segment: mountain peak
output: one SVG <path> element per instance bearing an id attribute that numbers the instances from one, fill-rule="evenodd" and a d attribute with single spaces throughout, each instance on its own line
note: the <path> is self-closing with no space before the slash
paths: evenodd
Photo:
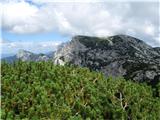
<path id="1" fill-rule="evenodd" d="M 142 44 L 147 47 L 152 47 L 148 45 L 143 41 L 134 37 L 127 35 L 123 34 L 119 34 L 117 35 L 105 37 L 88 36 L 78 35 L 73 37 L 72 40 L 73 41 L 78 41 L 83 43 L 88 42 L 93 42 L 95 43 L 101 41 L 99 42 L 104 41 L 102 42 L 106 41 L 107 44 L 107 41 L 110 45 L 111 41 L 113 43 L 123 43 L 121 42 L 126 43 L 141 44 Z"/>
<path id="2" fill-rule="evenodd" d="M 54 58 L 54 63 L 57 64 L 62 64 L 69 63 L 80 66 L 89 68 L 92 70 L 100 71 L 106 75 L 107 76 L 122 76 L 128 79 L 132 79 L 136 81 L 143 81 L 147 80 L 151 81 L 155 81 L 155 79 L 160 78 L 160 72 L 158 72 L 160 69 L 160 53 L 158 48 L 155 48 L 155 49 L 148 45 L 144 42 L 143 41 L 131 36 L 125 35 L 120 34 L 120 35 L 111 36 L 107 37 L 81 36 L 83 35 L 74 36 L 71 41 L 56 52 Z"/>
<path id="3" fill-rule="evenodd" d="M 32 58 L 32 56 L 33 56 L 35 55 L 31 52 L 21 49 L 20 49 L 16 55 L 17 58 L 23 60 L 21 61 L 26 61 Z"/>

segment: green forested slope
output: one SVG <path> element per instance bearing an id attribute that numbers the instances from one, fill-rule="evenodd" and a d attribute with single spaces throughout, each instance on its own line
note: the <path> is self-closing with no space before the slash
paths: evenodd
<path id="1" fill-rule="evenodd" d="M 16 120 L 20 119 L 31 120 L 37 120 L 41 119 L 45 120 L 49 119 L 54 120 L 67 120 L 65 119 L 74 120 L 78 120 L 85 119 L 89 120 L 114 119 L 130 119 L 134 120 L 138 119 L 151 120 L 156 120 L 160 119 L 160 88 L 160 84 L 154 89 L 144 83 L 145 84 L 134 83 L 131 81 L 127 81 L 122 78 L 117 78 L 115 79 L 111 78 L 107 79 L 100 73 L 92 72 L 86 68 L 81 68 L 73 66 L 56 66 L 51 63 L 53 62 L 20 62 L 20 61 L 13 64 L 9 64 L 4 62 L 1 65 L 1 118 L 5 120 L 15 119 Z"/>

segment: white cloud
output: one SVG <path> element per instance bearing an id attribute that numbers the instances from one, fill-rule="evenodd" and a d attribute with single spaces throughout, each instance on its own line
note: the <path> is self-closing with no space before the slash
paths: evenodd
<path id="1" fill-rule="evenodd" d="M 24 1 L 18 2 L 17 0 L 16 2 L 10 1 L 11 2 L 4 3 L 2 6 L 3 10 L 2 19 L 2 28 L 6 30 L 14 33 L 23 34 L 29 34 L 43 32 L 47 32 L 52 30 L 54 26 L 55 23 L 53 22 L 55 21 L 50 10 L 47 8 L 46 10 L 46 7 L 40 8 L 39 8 L 36 6 Z"/>
<path id="2" fill-rule="evenodd" d="M 154 36 L 155 31 L 155 27 L 151 24 L 147 24 L 144 30 L 146 34 L 153 36 Z"/>
<path id="3" fill-rule="evenodd" d="M 39 10 L 36 6 L 32 5 L 31 5 L 28 3 L 23 1 L 21 2 L 11 2 L 3 4 L 3 8 L 4 12 L 2 18 L 2 24 L 3 29 L 5 29 L 11 32 L 22 34 L 20 33 L 34 33 L 39 32 L 44 29 L 42 25 L 39 23 L 41 23 L 40 20 L 42 19 L 38 19 L 39 15 L 38 16 Z"/>
<path id="4" fill-rule="evenodd" d="M 158 6 L 157 2 L 142 2 L 144 1 L 138 2 L 98 2 L 94 3 L 94 2 L 89 3 L 89 0 L 87 3 L 79 2 L 73 2 L 65 3 L 59 2 L 61 3 L 55 2 L 45 3 L 42 1 L 33 0 L 34 4 L 29 3 L 22 0 L 13 0 L 15 1 L 8 0 L 10 1 L 3 4 L 4 13 L 2 19 L 2 28 L 13 33 L 24 34 L 40 33 L 43 32 L 54 31 L 58 32 L 62 35 L 68 35 L 70 36 L 78 34 L 88 35 L 105 36 L 117 34 L 126 34 L 133 35 L 140 38 L 145 40 L 153 45 L 156 43 L 159 33 L 159 28 L 158 30 L 159 23 L 159 19 Z M 160 46 L 160 43 L 155 45 Z M 37 5 L 42 4 L 39 6 Z"/>
<path id="5" fill-rule="evenodd" d="M 9 40 L 5 40 L 1 38 L 0 39 L 0 44 L 3 44 L 11 42 Z"/>
<path id="6" fill-rule="evenodd" d="M 155 39 L 158 45 L 159 43 L 160 45 L 160 37 L 156 37 Z"/>
<path id="7" fill-rule="evenodd" d="M 74 3 L 72 2 L 86 3 L 95 3 L 102 2 L 106 2 L 106 0 L 84 0 L 86 1 L 78 0 L 30 0 L 38 3 L 43 3 L 50 2 L 51 3 L 52 2 L 53 3 L 57 2 L 61 3 L 65 2 L 70 3 L 70 2 Z M 157 1 L 159 0 L 113 0 L 111 1 L 107 1 L 110 2 L 145 2 L 143 1 L 147 2 L 150 2 Z M 9 1 L 7 0 L 2 0 L 5 1 Z M 16 1 L 18 0 L 14 0 L 12 1 Z"/>
<path id="8" fill-rule="evenodd" d="M 49 48 L 47 47 L 51 48 L 55 48 L 63 42 L 58 41 L 52 42 L 54 41 L 48 41 L 46 42 L 40 42 L 39 41 L 38 46 L 43 49 L 44 48 Z"/>
<path id="9" fill-rule="evenodd" d="M 39 53 L 39 52 L 44 53 L 51 51 L 56 50 L 57 46 L 61 44 L 61 42 L 59 41 L 53 41 L 55 42 L 51 41 L 43 42 L 39 42 L 37 43 L 33 41 L 34 42 L 6 42 L 0 43 L 0 48 L 2 48 L 2 53 L 5 54 L 10 53 L 15 54 L 17 53 L 19 49 L 24 49 L 32 52 Z"/>

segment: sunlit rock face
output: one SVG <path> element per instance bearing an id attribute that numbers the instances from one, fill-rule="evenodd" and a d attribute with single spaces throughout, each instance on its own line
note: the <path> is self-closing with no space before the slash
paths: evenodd
<path id="1" fill-rule="evenodd" d="M 82 36 L 77 36 L 73 37 L 71 41 L 65 44 L 58 49 L 55 53 L 53 60 L 55 64 L 58 64 L 63 65 L 66 63 L 68 63 L 84 67 L 88 67 L 92 70 L 103 72 L 107 77 L 110 76 L 122 76 L 128 79 L 131 79 L 135 81 L 141 82 L 146 81 L 150 83 L 155 84 L 160 80 L 160 49 L 159 47 L 155 48 L 153 48 L 142 41 L 136 38 L 130 36 L 124 35 L 115 35 L 117 36 L 113 36 L 105 38 L 96 37 Z"/>
<path id="2" fill-rule="evenodd" d="M 19 51 L 16 55 L 17 58 L 22 60 L 23 61 L 28 61 L 32 59 L 35 59 L 35 55 L 32 53 L 28 51 L 23 50 L 19 50 Z"/>
<path id="3" fill-rule="evenodd" d="M 4 60 L 8 62 L 13 62 L 18 60 L 27 61 L 37 61 L 35 62 L 42 61 L 47 61 L 52 60 L 54 53 L 55 52 L 52 52 L 48 54 L 37 54 L 24 50 L 19 50 L 17 54 L 16 55 L 4 58 L 1 60 Z"/>
<path id="4" fill-rule="evenodd" d="M 44 54 L 35 54 L 31 52 L 24 50 L 20 50 L 17 54 L 16 56 L 18 60 L 19 59 L 23 61 L 47 61 L 51 59 L 46 55 Z"/>

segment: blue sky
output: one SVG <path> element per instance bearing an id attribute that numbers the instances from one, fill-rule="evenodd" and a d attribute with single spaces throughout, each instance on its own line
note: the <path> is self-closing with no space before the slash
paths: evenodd
<path id="1" fill-rule="evenodd" d="M 67 36 L 63 36 L 58 33 L 54 32 L 41 33 L 40 35 L 39 33 L 31 34 L 27 35 L 29 34 L 19 34 L 13 33 L 6 31 L 2 31 L 2 38 L 5 40 L 9 40 L 11 42 L 16 42 L 14 41 L 23 42 L 27 42 L 25 41 L 30 42 L 34 41 L 37 42 L 42 42 L 47 40 L 49 41 L 56 40 L 54 41 L 62 40 L 60 41 L 65 42 L 69 40 L 70 38 Z"/>
<path id="2" fill-rule="evenodd" d="M 160 46 L 160 37 L 159 14 L 158 10 L 159 8 L 159 4 L 157 0 L 146 2 L 144 0 L 139 2 L 134 0 L 124 0 L 113 2 L 105 2 L 102 0 L 96 0 L 93 2 L 88 1 L 84 2 L 69 0 L 69 2 L 63 2 L 63 0 L 59 2 L 54 0 L 48 2 L 44 2 L 44 0 L 4 0 L 0 2 L 0 8 L 2 8 L 2 12 L 0 12 L 2 17 L 1 32 L 1 40 L 0 45 L 2 49 L 2 54 L 13 54 L 17 53 L 19 49 L 23 49 L 31 51 L 36 53 L 47 52 L 55 50 L 60 43 L 71 40 L 72 36 L 77 35 L 84 35 L 106 37 L 118 34 L 125 34 L 133 36 L 143 40 L 147 43 L 152 46 Z"/>
<path id="3" fill-rule="evenodd" d="M 2 31 L 2 37 L 5 41 L 3 42 L 5 42 L 2 46 L 2 57 L 10 56 L 17 53 L 20 49 L 23 49 L 34 52 L 35 53 L 46 53 L 52 51 L 54 51 L 59 44 L 69 41 L 71 38 L 68 36 L 63 36 L 58 33 L 54 32 L 40 33 L 42 34 L 37 33 L 33 34 L 21 34 L 13 33 L 6 31 Z"/>

